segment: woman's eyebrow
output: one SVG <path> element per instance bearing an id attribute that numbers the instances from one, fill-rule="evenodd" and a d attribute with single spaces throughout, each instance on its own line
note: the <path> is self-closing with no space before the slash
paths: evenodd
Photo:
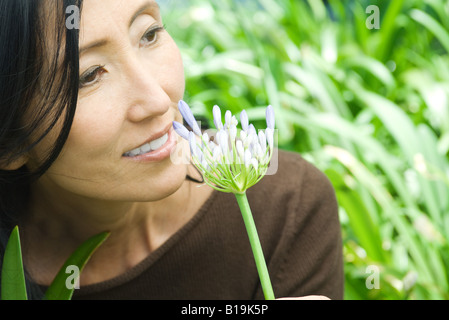
<path id="1" fill-rule="evenodd" d="M 80 55 L 84 52 L 91 49 L 101 47 L 107 44 L 108 42 L 108 40 L 104 40 L 106 39 L 102 40 L 96 41 L 92 43 L 85 46 L 81 47 L 79 51 L 79 55 Z"/>
<path id="2" fill-rule="evenodd" d="M 129 25 L 130 28 L 131 26 L 137 18 L 140 15 L 144 12 L 149 9 L 159 9 L 159 5 L 154 1 L 150 1 L 148 2 L 143 4 L 136 12 L 132 17 L 130 20 Z"/>
<path id="3" fill-rule="evenodd" d="M 141 14 L 147 10 L 152 9 L 159 9 L 159 5 L 154 1 L 150 1 L 145 3 L 144 3 L 135 13 L 131 18 L 129 23 L 129 27 L 132 27 L 131 26 L 134 22 Z M 79 52 L 80 56 L 83 52 L 88 50 L 94 48 L 100 47 L 106 45 L 109 41 L 105 39 L 101 39 L 103 40 L 96 41 L 80 48 Z"/>

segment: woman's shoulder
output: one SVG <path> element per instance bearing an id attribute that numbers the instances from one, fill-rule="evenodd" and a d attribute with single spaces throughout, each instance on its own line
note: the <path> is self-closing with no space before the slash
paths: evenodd
<path id="1" fill-rule="evenodd" d="M 278 150 L 277 155 L 273 154 L 273 161 L 266 176 L 262 180 L 247 191 L 248 199 L 254 210 L 255 219 L 260 220 L 262 224 L 273 232 L 285 232 L 285 226 L 288 229 L 301 228 L 313 221 L 337 220 L 338 206 L 334 189 L 330 181 L 324 173 L 313 164 L 297 153 L 289 151 Z"/>
<path id="2" fill-rule="evenodd" d="M 305 159 L 297 152 L 282 150 L 277 150 L 274 154 L 266 175 L 260 182 L 260 189 L 278 190 L 278 193 L 299 193 L 313 197 L 333 196 L 334 190 L 329 180 L 325 174 L 313 164 Z"/>
<path id="3" fill-rule="evenodd" d="M 274 165 L 272 174 L 267 175 L 257 184 L 248 190 L 248 196 L 262 241 L 277 294 L 281 296 L 300 296 L 312 294 L 320 294 L 336 299 L 342 298 L 343 276 L 340 226 L 338 216 L 338 205 L 333 187 L 326 175 L 313 164 L 297 153 L 279 150 Z M 258 298 L 263 298 L 260 292 Z"/>

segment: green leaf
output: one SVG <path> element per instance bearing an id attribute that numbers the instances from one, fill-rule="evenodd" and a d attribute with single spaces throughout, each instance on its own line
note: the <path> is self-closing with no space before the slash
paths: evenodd
<path id="1" fill-rule="evenodd" d="M 386 261 L 382 248 L 382 240 L 377 225 L 373 223 L 370 215 L 361 198 L 357 192 L 348 186 L 338 172 L 333 169 L 327 169 L 325 172 L 332 182 L 335 188 L 339 203 L 346 211 L 349 217 L 350 223 L 355 234 L 359 241 L 361 246 L 365 249 L 369 257 L 375 261 L 382 262 Z"/>
<path id="2" fill-rule="evenodd" d="M 2 300 L 27 300 L 27 297 L 22 257 L 18 225 L 13 230 L 8 241 L 4 255 L 1 279 L 1 294 Z"/>
<path id="3" fill-rule="evenodd" d="M 109 235 L 109 232 L 104 232 L 92 237 L 78 247 L 66 261 L 45 293 L 45 298 L 49 300 L 70 300 L 75 289 L 74 286 L 67 286 L 66 282 L 67 282 L 69 276 L 66 272 L 67 268 L 74 265 L 79 271 L 80 273 L 96 249 L 106 240 Z"/>
<path id="4" fill-rule="evenodd" d="M 449 34 L 441 24 L 428 14 L 422 11 L 423 10 L 413 9 L 410 14 L 413 19 L 418 22 L 424 26 L 435 35 L 447 52 L 449 52 Z"/>
<path id="5" fill-rule="evenodd" d="M 394 35 L 397 30 L 398 21 L 398 17 L 400 14 L 405 1 L 403 0 L 397 0 L 395 1 L 391 1 L 389 5 L 386 13 L 382 21 L 381 34 L 381 43 L 378 48 L 377 57 L 380 61 L 385 61 L 388 57 L 389 53 L 393 47 Z"/>
<path id="6" fill-rule="evenodd" d="M 361 100 L 365 101 L 366 105 L 371 108 L 389 131 L 400 147 L 403 153 L 407 158 L 412 167 L 414 164 L 414 158 L 416 154 L 424 154 L 422 137 L 418 135 L 417 129 L 412 121 L 402 109 L 398 105 L 376 93 L 367 91 L 359 87 L 356 94 Z M 442 220 L 442 214 L 439 209 L 437 196 L 433 189 L 430 181 L 418 176 L 426 207 L 429 213 L 437 224 L 441 226 Z"/>
<path id="7" fill-rule="evenodd" d="M 377 60 L 367 56 L 359 55 L 357 56 L 351 56 L 346 62 L 346 67 L 350 69 L 357 68 L 363 69 L 370 73 L 380 81 L 382 82 L 382 84 L 388 88 L 391 88 L 395 86 L 395 80 L 392 74 L 384 64 Z"/>

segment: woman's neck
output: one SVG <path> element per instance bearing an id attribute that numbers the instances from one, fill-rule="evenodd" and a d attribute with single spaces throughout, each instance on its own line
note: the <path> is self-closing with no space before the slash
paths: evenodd
<path id="1" fill-rule="evenodd" d="M 186 223 L 195 214 L 211 193 L 213 189 L 205 185 L 198 188 L 197 184 L 186 180 L 177 191 L 165 198 L 158 201 L 130 203 L 123 202 L 97 201 L 41 187 L 33 189 L 31 202 L 33 206 L 31 213 L 21 229 L 23 241 L 25 264 L 34 281 L 40 284 L 49 285 L 62 264 L 79 245 L 90 237 L 104 231 L 110 231 L 110 236 L 96 251 L 83 271 L 81 279 L 81 285 L 99 282 L 115 277 L 136 265 L 162 244 Z"/>

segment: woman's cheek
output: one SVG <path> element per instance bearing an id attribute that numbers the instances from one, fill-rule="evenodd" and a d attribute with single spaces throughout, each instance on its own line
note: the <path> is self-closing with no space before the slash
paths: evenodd
<path id="1" fill-rule="evenodd" d="M 73 150 L 79 154 L 86 154 L 90 156 L 101 154 L 107 151 L 112 144 L 113 139 L 117 136 L 118 121 L 114 119 L 114 113 L 107 109 L 101 110 L 100 106 L 109 104 L 108 100 L 102 99 L 93 99 L 87 103 L 80 103 L 66 144 L 67 149 Z M 86 112 L 85 108 L 93 111 L 90 112 Z"/>
<path id="2" fill-rule="evenodd" d="M 171 53 L 167 56 L 170 63 L 160 64 L 164 66 L 162 72 L 166 76 L 165 80 L 166 84 L 164 88 L 167 93 L 172 99 L 172 101 L 176 103 L 183 98 L 185 89 L 185 81 L 184 68 L 181 54 L 178 48 L 173 39 L 169 38 L 169 49 L 166 51 Z"/>

